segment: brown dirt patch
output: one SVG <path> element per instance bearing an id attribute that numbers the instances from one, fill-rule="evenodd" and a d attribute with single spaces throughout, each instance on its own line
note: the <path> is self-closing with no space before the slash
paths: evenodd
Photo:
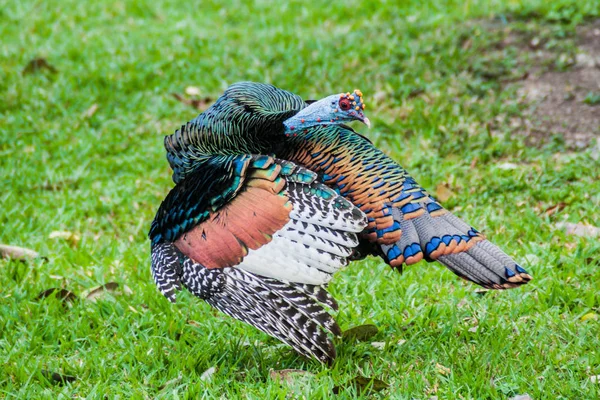
<path id="1" fill-rule="evenodd" d="M 553 135 L 559 134 L 564 137 L 567 147 L 579 149 L 587 147 L 596 139 L 600 139 L 600 105 L 586 104 L 584 101 L 589 94 L 600 94 L 600 20 L 578 28 L 572 55 L 558 54 L 551 52 L 538 52 L 539 57 L 534 58 L 546 62 L 553 57 L 572 57 L 564 62 L 573 65 L 563 72 L 550 70 L 534 65 L 525 79 L 518 83 L 518 93 L 530 106 L 524 114 L 525 121 L 515 121 L 516 125 L 524 126 L 523 132 L 527 135 L 529 144 L 543 144 Z"/>

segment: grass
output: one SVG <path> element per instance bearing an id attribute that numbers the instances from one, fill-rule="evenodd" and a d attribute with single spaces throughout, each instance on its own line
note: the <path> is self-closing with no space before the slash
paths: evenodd
<path id="1" fill-rule="evenodd" d="M 592 151 L 568 152 L 559 137 L 543 148 L 527 147 L 508 122 L 524 108 L 512 89 L 500 90 L 499 77 L 483 73 L 498 66 L 505 75 L 518 68 L 520 55 L 506 50 L 497 58 L 485 56 L 497 39 L 484 25 L 490 17 L 527 24 L 527 30 L 549 25 L 556 40 L 571 40 L 577 25 L 600 15 L 596 1 L 499 1 L 351 2 L 340 7 L 332 2 L 297 2 L 275 6 L 268 2 L 193 3 L 161 0 L 145 5 L 132 1 L 79 2 L 69 1 L 0 2 L 0 173 L 0 242 L 35 249 L 48 258 L 27 262 L 0 260 L 0 398 L 29 398 L 355 398 L 361 395 L 344 383 L 358 375 L 382 379 L 390 387 L 376 396 L 402 399 L 507 398 L 526 392 L 534 398 L 599 398 L 600 386 L 589 379 L 600 374 L 600 300 L 599 239 L 567 236 L 554 225 L 560 221 L 600 225 L 600 179 Z M 477 227 L 527 266 L 535 280 L 519 290 L 481 294 L 440 266 L 423 263 L 407 269 L 402 277 L 374 259 L 352 265 L 335 278 L 331 289 L 341 304 L 338 320 L 343 329 L 371 322 L 381 330 L 371 341 L 387 343 L 382 350 L 368 343 L 338 343 L 338 360 L 331 369 L 304 358 L 252 328 L 215 312 L 186 293 L 172 306 L 156 291 L 149 272 L 148 227 L 160 202 L 172 185 L 161 139 L 197 113 L 171 96 L 193 85 L 204 95 L 216 98 L 228 84 L 241 80 L 267 81 L 312 99 L 358 87 L 365 93 L 368 114 L 375 126 L 365 134 L 399 161 L 428 189 L 445 183 L 452 189 L 446 206 Z M 40 291 L 59 286 L 79 294 L 111 280 L 130 287 L 132 294 L 108 294 L 93 302 L 84 300 L 67 303 L 55 298 L 36 299 Z M 269 378 L 270 369 L 300 368 L 313 373 L 288 386 Z M 41 56 L 57 70 L 21 74 L 30 60 Z M 43 370 L 74 376 L 76 380 L 64 384 L 45 377 Z M 81 236 L 79 243 L 49 236 L 55 231 L 69 231 Z M 551 215 L 543 211 L 559 203 L 565 208 Z M 200 379 L 211 366 L 218 369 L 210 379 Z M 336 396 L 332 391 L 337 384 L 345 388 Z"/>

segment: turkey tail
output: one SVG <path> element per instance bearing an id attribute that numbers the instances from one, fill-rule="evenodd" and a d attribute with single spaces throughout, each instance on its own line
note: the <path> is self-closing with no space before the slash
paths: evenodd
<path id="1" fill-rule="evenodd" d="M 343 125 L 315 126 L 308 131 L 313 140 L 297 139 L 302 141 L 284 152 L 283 156 L 320 174 L 323 181 L 362 210 L 367 216 L 368 225 L 363 232 L 361 242 L 352 255 L 352 259 L 359 259 L 369 254 L 381 255 L 392 267 L 401 268 L 403 264 L 413 264 L 421 260 L 438 261 L 460 276 L 487 288 L 504 289 L 527 283 L 532 278 L 525 270 L 477 231 L 446 210 L 415 181 L 401 166 L 375 147 L 365 138 Z"/>
<path id="2" fill-rule="evenodd" d="M 380 245 L 390 265 L 399 268 L 403 263 L 413 264 L 423 259 L 430 261 L 438 261 L 461 277 L 490 289 L 509 289 L 529 282 L 532 278 L 523 268 L 496 246 L 487 240 L 483 235 L 460 219 L 441 207 L 432 197 L 427 196 L 416 202 L 410 202 L 400 207 L 392 207 L 391 212 L 396 230 L 400 232 L 400 239 L 393 243 Z"/>

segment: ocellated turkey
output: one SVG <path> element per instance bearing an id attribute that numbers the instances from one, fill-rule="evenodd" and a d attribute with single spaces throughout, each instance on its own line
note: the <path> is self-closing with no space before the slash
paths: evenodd
<path id="1" fill-rule="evenodd" d="M 175 186 L 158 209 L 149 234 L 152 244 L 152 272 L 158 288 L 172 302 L 182 286 L 223 312 L 254 326 L 292 346 L 299 353 L 330 363 L 336 355 L 329 334 L 339 335 L 340 329 L 327 309 L 337 309 L 337 304 L 325 289 L 330 277 L 350 260 L 376 254 L 395 269 L 424 260 L 440 262 L 461 277 L 490 289 L 507 289 L 527 283 L 532 278 L 523 268 L 476 230 L 446 210 L 398 164 L 344 123 L 357 120 L 369 125 L 360 91 L 335 94 L 318 101 L 305 101 L 295 94 L 266 84 L 243 82 L 233 85 L 208 109 L 164 140 Z"/>

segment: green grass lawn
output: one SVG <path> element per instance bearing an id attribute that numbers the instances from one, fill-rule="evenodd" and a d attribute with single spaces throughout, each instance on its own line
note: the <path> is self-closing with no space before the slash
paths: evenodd
<path id="1" fill-rule="evenodd" d="M 375 396 L 403 399 L 509 398 L 526 392 L 535 399 L 588 399 L 600 397 L 600 385 L 589 378 L 600 374 L 600 240 L 592 237 L 568 236 L 555 225 L 563 221 L 600 226 L 600 167 L 591 150 L 570 152 L 558 136 L 542 147 L 528 147 L 510 122 L 525 106 L 510 87 L 503 91 L 500 81 L 527 67 L 527 57 L 509 48 L 489 55 L 499 37 L 487 28 L 489 20 L 531 31 L 543 28 L 555 40 L 569 47 L 577 25 L 600 15 L 598 1 L 402 1 L 399 6 L 384 2 L 294 2 L 284 6 L 258 0 L 252 7 L 241 1 L 200 3 L 159 0 L 143 6 L 134 1 L 0 1 L 0 243 L 32 248 L 47 258 L 24 262 L 0 259 L 0 397 L 13 398 L 282 398 L 355 398 L 361 395 L 347 382 L 358 375 L 382 380 L 390 386 Z M 446 205 L 522 262 L 535 279 L 529 285 L 512 291 L 481 293 L 440 266 L 422 263 L 406 269 L 402 276 L 375 259 L 353 264 L 336 277 L 330 289 L 341 305 L 337 319 L 343 329 L 368 323 L 377 325 L 380 333 L 365 343 L 339 342 L 337 362 L 330 368 L 296 355 L 291 349 L 248 326 L 216 312 L 186 292 L 173 306 L 156 290 L 150 274 L 148 228 L 158 206 L 172 185 L 161 139 L 198 113 L 172 96 L 190 86 L 199 88 L 202 97 L 216 98 L 229 84 L 241 80 L 266 81 L 311 99 L 360 87 L 374 128 L 355 127 L 401 162 L 425 188 L 448 187 Z M 113 281 L 132 289 L 90 300 L 65 302 L 52 296 L 38 300 L 38 293 L 55 286 L 82 295 L 95 286 Z M 271 379 L 269 370 L 302 369 L 311 372 L 288 385 Z M 33 58 L 43 58 L 54 68 L 21 73 Z M 80 242 L 50 237 L 54 231 L 68 231 L 80 236 Z M 76 377 L 62 385 L 43 370 Z M 561 204 L 559 213 L 544 211 Z M 201 375 L 216 366 L 213 376 Z"/>

